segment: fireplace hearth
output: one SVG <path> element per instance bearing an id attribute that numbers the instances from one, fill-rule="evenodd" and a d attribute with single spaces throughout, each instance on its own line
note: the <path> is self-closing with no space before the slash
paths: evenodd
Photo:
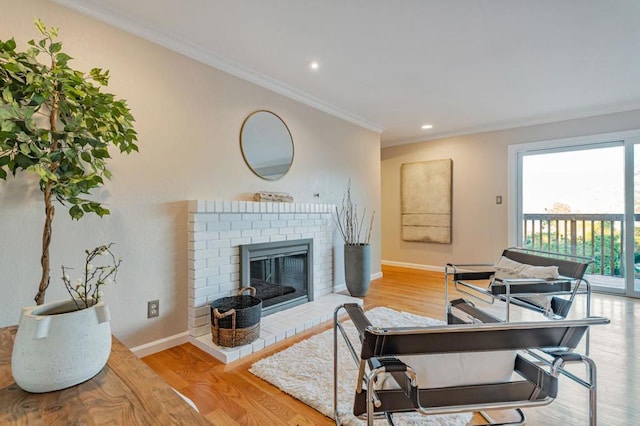
<path id="1" fill-rule="evenodd" d="M 263 316 L 299 305 L 313 300 L 313 239 L 292 240 L 240 245 L 240 287 L 246 287 L 250 286 L 256 289 L 256 296 L 263 301 Z"/>

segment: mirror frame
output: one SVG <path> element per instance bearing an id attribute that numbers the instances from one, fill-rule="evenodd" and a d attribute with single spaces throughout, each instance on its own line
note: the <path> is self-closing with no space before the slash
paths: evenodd
<path id="1" fill-rule="evenodd" d="M 245 118 L 240 129 L 239 139 L 241 152 L 245 163 L 254 174 L 262 179 L 269 181 L 274 181 L 280 179 L 288 173 L 293 163 L 295 155 L 295 147 L 291 133 L 291 132 L 284 120 L 277 114 L 268 110 L 261 109 L 252 112 Z M 261 175 L 248 160 L 243 142 L 243 135 L 247 122 L 258 113 L 267 113 L 272 115 L 280 121 L 286 130 L 291 144 L 291 157 L 287 169 L 282 174 L 272 178 Z"/>

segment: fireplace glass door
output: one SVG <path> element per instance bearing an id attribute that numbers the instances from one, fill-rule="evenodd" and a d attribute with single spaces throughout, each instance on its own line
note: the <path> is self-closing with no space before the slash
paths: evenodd
<path id="1" fill-rule="evenodd" d="M 250 285 L 256 289 L 256 297 L 262 299 L 263 303 L 263 309 L 266 310 L 275 305 L 307 297 L 306 279 L 307 257 L 306 253 L 300 253 L 298 254 L 290 254 L 282 256 L 252 259 L 250 267 Z"/>
<path id="2" fill-rule="evenodd" d="M 240 260 L 241 268 L 241 287 L 251 286 L 256 289 L 256 296 L 262 300 L 263 308 L 263 315 L 265 315 L 313 300 L 312 255 L 312 247 L 313 243 L 311 239 L 254 244 L 241 246 Z"/>

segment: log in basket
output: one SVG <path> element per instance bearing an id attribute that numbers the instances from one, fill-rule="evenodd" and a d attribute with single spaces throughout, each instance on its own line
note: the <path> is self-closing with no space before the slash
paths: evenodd
<path id="1" fill-rule="evenodd" d="M 252 287 L 245 287 L 240 289 L 237 296 L 226 297 L 218 299 L 211 303 L 211 326 L 213 343 L 219 346 L 232 347 L 244 345 L 252 342 L 259 336 L 260 330 L 260 322 L 262 307 L 262 300 L 255 296 L 256 289 Z M 251 295 L 243 295 L 244 291 L 249 291 Z"/>

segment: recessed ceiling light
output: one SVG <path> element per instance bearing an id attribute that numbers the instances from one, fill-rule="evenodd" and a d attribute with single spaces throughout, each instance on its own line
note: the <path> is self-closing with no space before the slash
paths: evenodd
<path id="1" fill-rule="evenodd" d="M 311 70 L 317 70 L 319 67 L 319 63 L 316 61 L 312 61 L 309 66 Z"/>
<path id="2" fill-rule="evenodd" d="M 426 125 L 422 125 L 421 128 L 427 130 L 425 129 L 430 129 L 434 126 L 430 124 L 424 124 Z"/>

